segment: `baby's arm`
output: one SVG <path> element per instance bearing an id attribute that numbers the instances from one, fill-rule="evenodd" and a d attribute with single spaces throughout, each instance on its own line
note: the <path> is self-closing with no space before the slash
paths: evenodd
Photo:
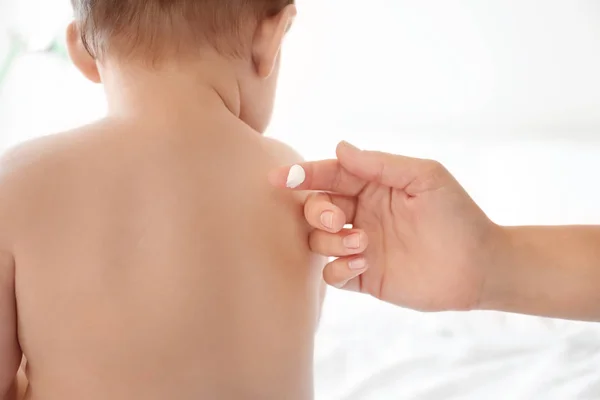
<path id="1" fill-rule="evenodd" d="M 305 161 L 304 158 L 291 147 L 277 140 L 265 137 L 266 142 L 269 148 L 270 152 L 280 165 L 292 164 L 297 163 L 301 163 Z M 327 291 L 327 286 L 324 280 L 322 279 L 320 284 L 319 297 L 319 307 L 318 320 L 320 321 L 323 303 L 325 299 Z M 303 191 L 305 192 L 296 192 L 300 199 L 299 204 L 304 204 L 310 192 Z M 320 257 L 319 262 L 323 268 L 327 262 L 327 257 Z"/>
<path id="2" fill-rule="evenodd" d="M 17 330 L 17 315 L 15 285 L 15 261 L 8 243 L 10 234 L 13 230 L 13 217 L 15 213 L 14 204 L 19 202 L 16 198 L 14 183 L 21 181 L 16 172 L 20 162 L 28 160 L 21 151 L 22 146 L 17 149 L 13 149 L 0 157 L 0 400 L 16 400 L 22 398 L 24 387 L 20 384 L 25 383 L 24 374 L 21 370 L 17 381 L 17 373 L 22 360 L 22 352 L 18 341 Z"/>
<path id="3" fill-rule="evenodd" d="M 0 251 L 0 400 L 10 400 L 17 399 L 16 376 L 21 362 L 22 356 L 21 350 L 17 338 L 17 329 L 16 308 L 14 274 L 14 258 L 5 252 Z"/>

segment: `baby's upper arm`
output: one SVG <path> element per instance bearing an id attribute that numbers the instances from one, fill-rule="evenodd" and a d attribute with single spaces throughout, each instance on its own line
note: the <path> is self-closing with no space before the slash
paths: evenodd
<path id="1" fill-rule="evenodd" d="M 273 156 L 278 164 L 277 166 L 304 162 L 304 158 L 291 147 L 277 140 L 265 138 L 267 140 L 272 152 Z M 326 286 L 325 281 L 321 279 L 319 293 L 319 320 L 322 304 L 326 295 Z M 293 192 L 301 206 L 305 202 L 309 192 Z M 327 257 L 318 257 L 314 256 L 312 259 L 315 264 L 318 264 L 318 268 L 322 269 L 327 262 Z"/>
<path id="2" fill-rule="evenodd" d="M 15 266 L 14 257 L 11 251 L 11 236 L 14 232 L 14 226 L 15 204 L 20 203 L 16 196 L 15 189 L 16 183 L 22 181 L 19 164 L 23 159 L 20 154 L 20 149 L 14 149 L 0 157 L 0 399 L 4 398 L 15 382 L 17 373 L 22 357 L 21 349 L 18 341 L 17 326 L 17 316 L 15 286 Z"/>
<path id="3" fill-rule="evenodd" d="M 0 250 L 0 398 L 4 398 L 14 383 L 21 360 L 22 355 L 17 336 L 17 320 L 14 277 L 14 264 L 13 257 L 6 253 Z"/>

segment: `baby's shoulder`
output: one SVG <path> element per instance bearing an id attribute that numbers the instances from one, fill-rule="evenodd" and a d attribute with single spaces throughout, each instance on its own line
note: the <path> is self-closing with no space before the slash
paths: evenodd
<path id="1" fill-rule="evenodd" d="M 0 157 L 0 185 L 4 186 L 13 181 L 22 183 L 36 178 L 40 173 L 48 177 L 52 172 L 65 166 L 68 162 L 81 157 L 84 149 L 91 146 L 90 140 L 93 132 L 101 132 L 103 124 L 100 122 L 68 131 L 46 135 L 21 143 L 5 151 Z"/>
<path id="2" fill-rule="evenodd" d="M 264 146 L 269 155 L 275 163 L 283 165 L 294 163 L 302 162 L 303 158 L 294 148 L 287 144 L 276 139 L 267 137 L 262 138 Z"/>
<path id="3" fill-rule="evenodd" d="M 36 196 L 45 189 L 55 186 L 58 176 L 73 169 L 73 157 L 81 157 L 80 148 L 85 145 L 86 139 L 81 136 L 85 132 L 95 129 L 92 125 L 70 131 L 39 137 L 19 144 L 5 151 L 0 157 L 0 220 L 4 223 L 11 219 L 11 215 L 18 214 L 18 210 L 35 201 Z"/>
<path id="4" fill-rule="evenodd" d="M 5 185 L 15 178 L 22 179 L 26 179 L 28 174 L 41 165 L 58 156 L 57 145 L 62 142 L 62 134 L 54 134 L 36 138 L 19 144 L 6 150 L 2 155 L 0 159 L 0 184 Z"/>

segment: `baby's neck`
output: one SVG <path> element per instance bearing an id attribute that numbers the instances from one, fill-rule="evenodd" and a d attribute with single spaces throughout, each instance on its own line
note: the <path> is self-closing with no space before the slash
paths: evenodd
<path id="1" fill-rule="evenodd" d="M 141 65 L 127 65 L 107 63 L 102 70 L 102 76 L 108 101 L 109 117 L 122 117 L 130 119 L 139 119 L 167 121 L 184 120 L 223 113 L 227 113 L 239 118 L 240 112 L 240 96 L 238 80 L 232 67 L 213 62 L 200 62 L 184 64 L 164 64 L 157 68 L 145 67 Z"/>

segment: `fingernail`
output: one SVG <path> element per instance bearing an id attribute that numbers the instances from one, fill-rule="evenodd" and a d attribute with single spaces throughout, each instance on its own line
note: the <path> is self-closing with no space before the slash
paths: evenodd
<path id="1" fill-rule="evenodd" d="M 366 268 L 366 260 L 363 258 L 357 258 L 359 259 L 355 259 L 349 262 L 349 268 L 352 270 L 362 270 Z"/>
<path id="2" fill-rule="evenodd" d="M 306 173 L 304 169 L 299 165 L 293 165 L 290 169 L 288 177 L 286 186 L 291 189 L 294 189 L 301 185 L 305 181 L 306 177 Z"/>
<path id="3" fill-rule="evenodd" d="M 361 150 L 357 147 L 353 145 L 346 141 L 341 141 L 342 145 L 352 150 L 356 151 L 360 151 Z"/>
<path id="4" fill-rule="evenodd" d="M 326 211 L 321 214 L 321 221 L 322 225 L 328 229 L 333 229 L 333 226 L 334 212 L 330 211 Z"/>
<path id="5" fill-rule="evenodd" d="M 341 290 L 342 289 L 347 285 L 349 281 L 345 281 L 334 285 L 334 287 Z"/>
<path id="6" fill-rule="evenodd" d="M 344 246 L 349 249 L 357 249 L 361 247 L 361 237 L 359 233 L 355 233 L 345 237 L 343 241 Z"/>

